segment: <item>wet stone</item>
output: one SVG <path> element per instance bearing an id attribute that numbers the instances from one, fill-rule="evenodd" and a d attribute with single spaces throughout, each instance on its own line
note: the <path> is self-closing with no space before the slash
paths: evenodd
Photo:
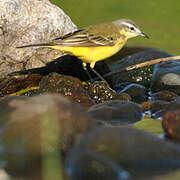
<path id="1" fill-rule="evenodd" d="M 117 75 L 113 76 L 115 84 L 120 84 L 118 83 L 126 82 L 137 83 L 142 85 L 146 87 L 150 87 L 152 78 L 153 70 L 154 66 L 147 66 L 142 68 L 141 68 L 134 70 L 133 70 L 126 72 L 121 73 Z M 158 58 L 166 57 L 171 56 L 167 53 L 159 50 L 153 49 L 146 49 L 148 50 L 141 51 L 130 56 L 122 60 L 116 61 L 112 67 L 112 71 L 117 71 L 122 68 L 137 64 L 141 63 Z"/>
<path id="2" fill-rule="evenodd" d="M 90 115 L 92 117 L 97 120 L 104 121 L 108 123 L 117 124 L 128 124 L 136 122 L 141 120 L 142 116 L 142 109 L 140 105 L 136 103 L 126 101 L 116 100 L 111 100 L 95 105 L 91 106 L 88 110 L 88 112 Z"/>
<path id="3" fill-rule="evenodd" d="M 180 94 L 180 60 L 175 60 L 177 61 L 171 61 L 163 62 L 156 64 L 154 70 L 153 75 L 152 82 L 151 86 L 153 91 L 166 90 L 172 91 L 178 94 Z"/>
<path id="4" fill-rule="evenodd" d="M 58 93 L 65 96 L 70 99 L 76 102 L 81 104 L 84 108 L 88 108 L 90 106 L 94 104 L 94 103 L 89 96 L 87 92 L 83 87 L 82 82 L 78 79 L 71 76 L 66 76 L 56 73 L 51 73 L 49 74 L 50 75 L 44 76 L 40 82 L 40 88 L 38 93 L 42 94 L 43 93 Z"/>
<path id="5" fill-rule="evenodd" d="M 172 101 L 172 103 L 171 101 L 165 109 L 167 111 L 173 110 L 177 110 L 180 109 L 180 101 Z"/>
<path id="6" fill-rule="evenodd" d="M 124 101 L 132 101 L 132 100 L 131 96 L 127 93 L 118 93 L 116 99 Z"/>
<path id="7" fill-rule="evenodd" d="M 130 180 L 131 178 L 129 173 L 122 168 L 114 161 L 112 159 L 102 155 L 103 154 L 91 151 L 79 151 L 78 153 L 72 154 L 68 156 L 66 163 L 66 167 L 65 169 L 70 179 L 81 180 L 108 180 Z"/>
<path id="8" fill-rule="evenodd" d="M 122 93 L 118 93 L 109 87 L 106 82 L 98 81 L 96 81 L 94 82 L 87 87 L 88 91 L 89 94 L 92 99 L 97 103 L 101 103 L 105 101 L 116 99 L 125 100 L 130 101 L 131 99 L 131 98 L 128 94 Z"/>
<path id="9" fill-rule="evenodd" d="M 170 138 L 179 142 L 180 142 L 180 110 L 175 110 L 177 111 L 169 111 L 164 114 L 162 122 L 162 125 L 164 129 L 166 136 Z"/>
<path id="10" fill-rule="evenodd" d="M 161 91 L 151 94 L 151 100 L 157 100 L 172 101 L 174 100 L 179 96 L 175 93 L 170 91 L 164 90 L 165 91 Z"/>
<path id="11" fill-rule="evenodd" d="M 21 96 L 8 98 L 1 101 L 0 104 L 3 105 L 0 112 L 1 120 L 5 123 L 1 128 L 1 141 L 2 151 L 0 151 L 0 162 L 5 161 L 5 168 L 10 174 L 15 175 L 23 175 L 32 176 L 40 173 L 42 169 L 41 170 L 41 165 L 42 151 L 48 154 L 52 154 L 56 151 L 60 154 L 65 154 L 71 148 L 73 143 L 79 140 L 80 137 L 90 129 L 94 127 L 95 123 L 87 114 L 80 105 L 73 103 L 66 98 L 60 95 L 54 94 L 44 94 L 44 95 L 32 97 L 25 97 Z"/>
<path id="12" fill-rule="evenodd" d="M 96 103 L 100 103 L 106 101 L 106 100 L 110 100 L 114 99 L 117 95 L 118 94 L 105 83 L 107 82 L 98 81 L 96 81 L 91 84 L 90 85 L 88 88 L 88 92 L 90 96 Z"/>
<path id="13" fill-rule="evenodd" d="M 1 79 L 0 80 L 0 89 L 3 97 L 4 96 L 5 96 L 16 92 L 20 90 L 24 89 L 28 87 L 32 87 L 39 86 L 39 83 L 42 78 L 42 76 L 37 74 L 31 74 L 33 75 L 28 75 L 24 77 L 24 76 L 18 78 L 12 77 L 8 77 Z"/>
<path id="14" fill-rule="evenodd" d="M 170 110 L 174 110 L 179 108 L 180 101 L 178 101 L 178 95 L 173 92 L 165 90 L 163 91 L 162 91 L 155 93 L 151 94 L 150 98 L 152 102 L 152 105 L 150 110 L 152 114 L 152 117 L 155 118 L 163 118 L 161 117 L 165 114 L 164 113 Z"/>
<path id="15" fill-rule="evenodd" d="M 121 93 L 125 93 L 129 94 L 132 99 L 133 102 L 140 103 L 145 102 L 147 99 L 147 89 L 143 86 L 139 84 L 135 84 L 133 83 L 129 85 L 128 85 L 121 91 L 119 92 Z"/>
<path id="16" fill-rule="evenodd" d="M 159 109 L 159 111 L 156 111 L 153 115 L 154 118 L 162 117 L 166 112 L 171 111 L 175 111 L 180 109 L 180 101 L 171 101 L 173 102 L 169 102 L 169 103 L 164 105 L 164 107 L 160 106 L 163 108 Z"/>
<path id="17" fill-rule="evenodd" d="M 151 109 L 151 113 L 155 113 L 159 111 L 164 110 L 167 108 L 170 103 L 166 101 L 160 100 L 155 100 L 157 101 L 153 101 L 152 104 L 150 111 Z"/>
<path id="18" fill-rule="evenodd" d="M 137 129 L 123 126 L 119 127 L 112 126 L 110 127 L 103 127 L 97 128 L 91 131 L 80 140 L 71 150 L 68 155 L 66 159 L 66 169 L 71 170 L 72 174 L 68 174 L 76 179 L 77 175 L 85 174 L 85 171 L 89 176 L 93 177 L 93 172 L 89 172 L 88 169 L 83 167 L 89 167 L 88 162 L 95 161 L 94 165 L 99 159 L 104 158 L 104 163 L 110 164 L 114 163 L 129 173 L 131 179 L 136 180 L 144 180 L 153 178 L 160 175 L 164 175 L 180 168 L 180 150 L 179 145 L 170 142 L 165 140 L 158 137 Z M 87 156 L 92 160 L 85 161 L 87 158 L 86 152 L 91 153 L 95 153 L 95 156 Z M 110 173 L 115 174 L 114 168 L 110 168 Z M 100 173 L 104 174 L 104 170 L 98 173 Z M 79 168 L 76 167 L 80 164 Z M 93 158 L 97 156 L 98 158 Z M 105 166 L 100 166 L 103 168 Z"/>
<path id="19" fill-rule="evenodd" d="M 165 110 L 163 109 L 161 110 L 154 112 L 156 113 L 151 114 L 151 118 L 158 119 L 162 119 L 163 114 L 164 116 Z"/>

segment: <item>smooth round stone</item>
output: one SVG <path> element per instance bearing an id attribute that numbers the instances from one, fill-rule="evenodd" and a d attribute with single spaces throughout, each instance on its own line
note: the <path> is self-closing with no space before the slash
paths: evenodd
<path id="1" fill-rule="evenodd" d="M 117 124 L 128 124 L 136 122 L 141 120 L 142 116 L 142 108 L 139 104 L 132 102 L 117 100 L 110 100 L 112 101 L 108 101 L 95 105 L 91 106 L 88 111 L 89 115 L 95 119 L 98 120 L 104 121 L 108 123 Z"/>
<path id="2" fill-rule="evenodd" d="M 128 85 L 121 91 L 119 92 L 122 93 L 126 93 L 130 95 L 132 99 L 133 102 L 140 103 L 145 102 L 147 99 L 147 93 L 146 95 L 147 89 L 145 87 L 139 84 L 131 83 L 133 84 Z"/>
<path id="3" fill-rule="evenodd" d="M 162 122 L 162 125 L 167 136 L 168 137 L 179 142 L 180 142 L 180 110 L 176 110 L 172 111 L 169 111 L 164 114 Z"/>
<path id="4" fill-rule="evenodd" d="M 152 82 L 151 86 L 153 91 L 166 90 L 172 91 L 178 94 L 180 94 L 180 60 L 163 62 L 156 64 L 153 73 Z"/>
<path id="5" fill-rule="evenodd" d="M 91 130 L 88 134 L 81 138 L 80 140 L 68 154 L 66 160 L 66 169 L 71 170 L 73 179 L 77 172 L 78 175 L 87 173 L 90 176 L 96 175 L 98 173 L 89 172 L 88 166 L 92 167 L 92 161 L 94 161 L 94 165 L 97 165 L 100 158 L 104 164 L 108 163 L 106 167 L 113 162 L 124 170 L 129 173 L 131 179 L 136 180 L 143 180 L 151 178 L 168 173 L 180 168 L 180 146 L 164 139 L 162 139 L 149 133 L 129 127 L 121 126 L 118 127 L 113 126 L 109 127 L 102 127 Z M 111 167 L 109 169 L 112 174 L 117 171 Z M 86 152 L 94 154 L 93 156 L 87 155 Z M 98 172 L 103 174 L 105 171 L 100 171 Z M 99 166 L 104 169 L 103 166 Z M 91 164 L 88 163 L 91 162 Z"/>

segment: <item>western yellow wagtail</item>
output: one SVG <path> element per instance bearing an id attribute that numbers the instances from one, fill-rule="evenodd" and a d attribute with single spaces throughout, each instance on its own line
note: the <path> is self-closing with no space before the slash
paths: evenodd
<path id="1" fill-rule="evenodd" d="M 148 36 L 140 30 L 138 26 L 131 20 L 125 19 L 119 19 L 121 20 L 116 20 L 112 22 L 93 25 L 87 27 L 81 30 L 78 30 L 72 33 L 68 34 L 61 38 L 58 38 L 48 42 L 41 44 L 36 44 L 21 46 L 17 48 L 32 47 L 48 47 L 54 49 L 59 50 L 64 53 L 75 56 L 82 60 L 83 62 L 82 64 L 84 69 L 88 74 L 90 76 L 88 72 L 86 66 L 88 62 L 92 70 L 99 78 L 105 81 L 103 77 L 99 73 L 94 70 L 95 63 L 103 60 L 113 55 L 119 51 L 124 45 L 127 39 L 138 36 L 142 36 L 148 38 Z"/>

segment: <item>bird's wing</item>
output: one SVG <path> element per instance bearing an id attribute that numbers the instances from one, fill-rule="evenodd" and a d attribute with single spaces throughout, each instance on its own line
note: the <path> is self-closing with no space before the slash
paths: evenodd
<path id="1" fill-rule="evenodd" d="M 40 46 L 44 47 L 51 46 L 62 46 L 81 47 L 88 47 L 107 46 L 113 46 L 116 42 L 117 39 L 121 36 L 116 26 L 111 23 L 102 23 L 104 24 L 97 25 L 93 25 L 81 30 L 78 30 L 72 33 L 67 34 L 63 37 L 57 38 L 51 41 L 47 41 L 43 43 L 39 44 L 26 45 L 17 47 L 17 48 L 32 47 L 36 47 Z"/>
<path id="2" fill-rule="evenodd" d="M 113 39 L 104 37 L 100 35 L 98 36 L 94 36 L 93 34 L 85 33 L 87 32 L 83 32 L 79 34 L 74 34 L 70 37 L 63 39 L 57 39 L 51 42 L 50 45 L 52 42 L 52 45 L 56 45 L 69 46 L 73 46 L 80 47 L 87 46 L 91 47 L 98 46 L 113 46 L 114 44 L 114 43 Z"/>
<path id="3" fill-rule="evenodd" d="M 116 27 L 109 26 L 102 24 L 101 26 L 97 25 L 91 26 L 83 30 L 79 30 L 74 32 L 75 33 L 65 35 L 63 38 L 58 38 L 49 43 L 53 45 L 68 46 L 72 46 L 81 47 L 86 46 L 90 47 L 99 46 L 112 46 L 115 44 L 115 40 L 117 39 L 114 35 L 114 31 L 118 29 L 112 29 Z"/>

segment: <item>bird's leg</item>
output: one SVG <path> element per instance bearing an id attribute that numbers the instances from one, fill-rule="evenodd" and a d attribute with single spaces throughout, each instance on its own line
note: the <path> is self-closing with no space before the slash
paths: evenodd
<path id="1" fill-rule="evenodd" d="M 108 84 L 106 80 L 94 69 L 95 63 L 96 62 L 92 62 L 90 65 L 91 70 L 96 74 L 99 78 L 100 79 Z"/>
<path id="2" fill-rule="evenodd" d="M 93 68 L 90 69 L 97 75 L 100 80 L 101 78 L 101 80 L 106 82 L 106 80 Z"/>
<path id="3" fill-rule="evenodd" d="M 86 72 L 91 82 L 93 82 L 93 80 L 89 72 L 88 71 L 86 66 L 87 64 L 83 62 L 83 64 L 82 62 L 83 68 Z"/>

